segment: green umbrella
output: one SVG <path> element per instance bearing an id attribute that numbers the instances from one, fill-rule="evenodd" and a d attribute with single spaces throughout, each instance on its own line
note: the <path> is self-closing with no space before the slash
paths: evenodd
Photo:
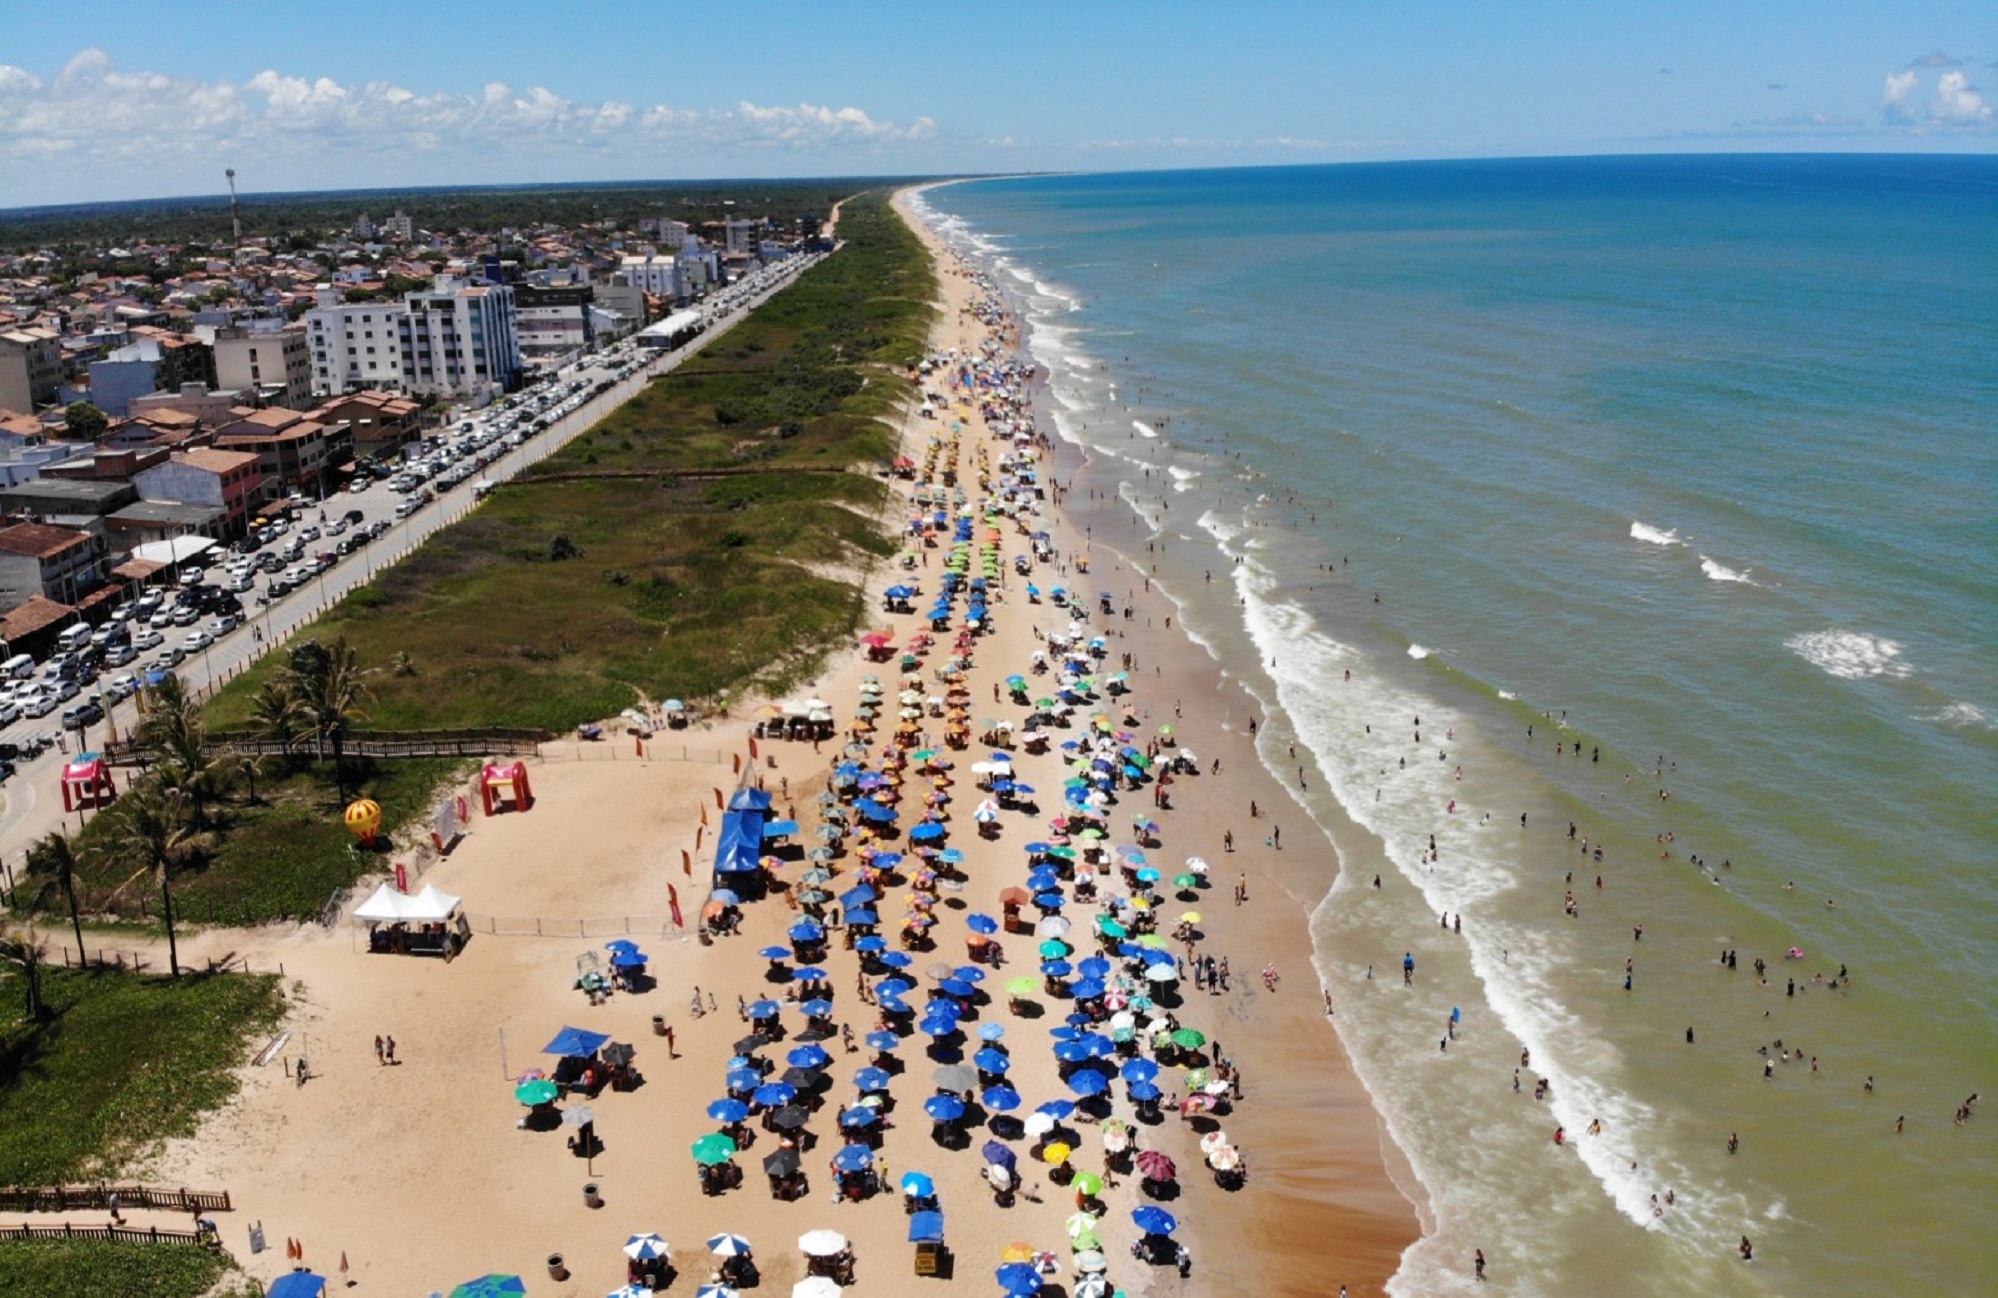
<path id="1" fill-rule="evenodd" d="M 1194 1068 L 1187 1071 L 1185 1078 L 1185 1083 L 1190 1090 L 1198 1089 L 1206 1086 L 1211 1079 L 1209 1071 L 1205 1068 Z"/>
<path id="2" fill-rule="evenodd" d="M 1189 873 L 1176 876 L 1174 880 L 1175 887 L 1183 889 L 1196 889 L 1199 884 L 1198 876 Z"/>
<path id="3" fill-rule="evenodd" d="M 559 1096 L 559 1088 L 554 1082 L 544 1079 L 534 1079 L 523 1083 L 517 1087 L 515 1094 L 518 1101 L 524 1105 L 535 1106 L 551 1102 Z"/>
<path id="4" fill-rule="evenodd" d="M 1076 855 L 1075 849 L 1065 846 L 1057 846 L 1050 850 L 1046 855 L 1067 860 L 1073 860 Z"/>
<path id="5" fill-rule="evenodd" d="M 1094 1231 L 1084 1231 L 1072 1239 L 1072 1248 L 1077 1251 L 1099 1251 L 1103 1248 L 1100 1239 Z"/>
<path id="6" fill-rule="evenodd" d="M 1128 1027 L 1119 1027 L 1113 1029 L 1110 1035 L 1113 1043 L 1122 1044 L 1131 1042 L 1135 1040 L 1135 1029 Z"/>
<path id="7" fill-rule="evenodd" d="M 692 1153 L 696 1162 L 705 1165 L 716 1165 L 728 1161 L 736 1151 L 736 1145 L 731 1138 L 721 1133 L 711 1133 L 693 1142 Z"/>
<path id="8" fill-rule="evenodd" d="M 1049 940 L 1041 943 L 1039 947 L 1039 954 L 1045 959 L 1051 960 L 1064 958 L 1071 953 L 1071 948 L 1064 942 L 1057 940 Z"/>
<path id="9" fill-rule="evenodd" d="M 1078 1172 L 1073 1179 L 1074 1188 L 1081 1194 L 1092 1197 L 1100 1193 L 1103 1188 L 1103 1181 L 1098 1175 L 1088 1172 Z"/>
<path id="10" fill-rule="evenodd" d="M 1031 976 L 1012 979 L 1005 984 L 1005 990 L 1011 995 L 1026 995 L 1035 992 L 1039 985 L 1039 980 Z"/>
<path id="11" fill-rule="evenodd" d="M 519 1276 L 490 1274 L 481 1278 L 458 1285 L 450 1291 L 450 1298 L 504 1298 L 511 1295 L 524 1295 L 526 1290 Z"/>
<path id="12" fill-rule="evenodd" d="M 1038 698 L 1033 701 L 1033 706 L 1038 709 L 1047 709 L 1056 706 L 1056 702 L 1051 698 Z"/>
<path id="13" fill-rule="evenodd" d="M 1128 930 L 1118 922 L 1107 917 L 1098 917 L 1098 929 L 1104 936 L 1121 939 L 1127 936 Z"/>
<path id="14" fill-rule="evenodd" d="M 1124 760 L 1141 769 L 1148 769 L 1152 763 L 1152 759 L 1140 753 L 1125 754 Z"/>
<path id="15" fill-rule="evenodd" d="M 1164 949 L 1166 944 L 1164 939 L 1155 932 L 1142 935 L 1136 939 L 1136 945 L 1156 949 Z"/>
<path id="16" fill-rule="evenodd" d="M 1171 736 L 1174 732 L 1174 728 L 1170 725 L 1161 725 L 1158 729 L 1158 733 L 1162 736 Z"/>
<path id="17" fill-rule="evenodd" d="M 1188 1049 L 1195 1049 L 1205 1044 L 1206 1040 L 1204 1034 L 1197 1030 L 1189 1028 L 1180 1028 L 1171 1033 L 1171 1040 L 1178 1046 Z"/>
<path id="18" fill-rule="evenodd" d="M 1101 829 L 1089 828 L 1081 831 L 1077 836 L 1087 841 L 1102 841 L 1106 836 Z"/>

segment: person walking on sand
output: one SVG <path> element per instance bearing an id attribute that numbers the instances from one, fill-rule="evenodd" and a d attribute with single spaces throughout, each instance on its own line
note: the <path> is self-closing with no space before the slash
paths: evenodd
<path id="1" fill-rule="evenodd" d="M 383 1036 L 377 1034 L 374 1039 L 374 1049 L 379 1065 L 386 1065 L 386 1060 Z"/>
<path id="2" fill-rule="evenodd" d="M 1476 1280 L 1481 1283 L 1487 1281 L 1486 1270 L 1486 1259 L 1481 1248 L 1474 1250 L 1474 1275 Z"/>
<path id="3" fill-rule="evenodd" d="M 396 1057 L 396 1042 L 392 1035 L 387 1035 L 384 1042 L 386 1063 L 392 1067 L 398 1063 Z"/>
<path id="4" fill-rule="evenodd" d="M 1412 986 L 1415 963 L 1411 953 L 1405 951 L 1403 963 L 1404 986 Z"/>

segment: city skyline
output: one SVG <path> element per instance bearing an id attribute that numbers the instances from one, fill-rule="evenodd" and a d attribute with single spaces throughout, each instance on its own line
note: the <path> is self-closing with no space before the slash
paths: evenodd
<path id="1" fill-rule="evenodd" d="M 1451 3 L 1414 15 L 1343 6 L 1255 5 L 1216 12 L 1175 2 L 1128 9 L 1017 5 L 1000 22 L 900 3 L 766 10 L 750 25 L 613 4 L 592 8 L 588 25 L 517 3 L 396 7 L 365 0 L 335 11 L 265 11 L 246 34 L 239 10 L 195 4 L 164 25 L 148 5 L 15 14 L 0 54 L 0 208 L 219 192 L 224 166 L 237 167 L 244 192 L 678 178 L 1132 169 L 1539 154 L 1716 151 L 1992 151 L 1998 140 L 1990 78 L 1998 75 L 1998 44 L 1989 15 L 1952 3 L 1849 5 L 1829 17 L 1701 3 L 1635 15 L 1561 3 L 1511 11 Z"/>

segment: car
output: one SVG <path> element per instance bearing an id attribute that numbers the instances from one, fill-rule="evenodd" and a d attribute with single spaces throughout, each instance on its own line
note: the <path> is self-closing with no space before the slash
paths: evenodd
<path id="1" fill-rule="evenodd" d="M 192 653 L 206 648 L 214 643 L 214 635 L 205 629 L 197 629 L 184 638 L 182 645 L 184 652 Z"/>
<path id="2" fill-rule="evenodd" d="M 362 510 L 356 509 L 349 509 L 342 517 L 342 522 L 351 525 L 360 525 L 366 520 Z"/>
<path id="3" fill-rule="evenodd" d="M 130 647 L 138 651 L 146 651 L 157 647 L 165 641 L 163 635 L 157 630 L 148 627 L 134 633 Z"/>
<path id="4" fill-rule="evenodd" d="M 138 650 L 130 643 L 124 643 L 113 646 L 107 650 L 104 661 L 107 667 L 121 667 L 127 665 L 136 659 Z"/>
<path id="5" fill-rule="evenodd" d="M 296 536 L 299 541 L 308 543 L 318 540 L 320 536 L 320 529 L 316 526 L 309 525 L 302 528 Z"/>
<path id="6" fill-rule="evenodd" d="M 185 587 L 197 586 L 206 578 L 206 570 L 200 566 L 191 564 L 182 568 L 178 575 L 179 584 Z"/>
<path id="7" fill-rule="evenodd" d="M 186 653 L 180 646 L 170 645 L 163 650 L 155 661 L 154 670 L 166 670 L 178 665 L 187 657 Z"/>
<path id="8" fill-rule="evenodd" d="M 53 683 L 52 692 L 55 702 L 62 702 L 75 697 L 80 691 L 80 684 L 73 678 L 62 678 Z"/>
<path id="9" fill-rule="evenodd" d="M 39 718 L 48 715 L 58 706 L 59 700 L 54 693 L 42 692 L 34 695 L 23 704 L 22 710 L 25 715 L 31 718 Z"/>
<path id="10" fill-rule="evenodd" d="M 241 623 L 239 616 L 233 613 L 225 612 L 217 616 L 214 626 L 215 635 L 219 636 L 235 630 Z"/>
<path id="11" fill-rule="evenodd" d="M 12 760 L 0 759 L 0 783 L 3 783 L 14 776 L 17 771 L 16 765 Z"/>
<path id="12" fill-rule="evenodd" d="M 171 616 L 171 622 L 173 626 L 184 627 L 191 626 L 198 620 L 199 610 L 192 604 L 177 606 Z"/>
<path id="13" fill-rule="evenodd" d="M 346 488 L 351 494 L 363 494 L 371 484 L 365 477 L 358 477 Z"/>
<path id="14" fill-rule="evenodd" d="M 105 696 L 115 702 L 136 695 L 141 687 L 136 676 L 128 673 L 115 678 L 106 685 Z"/>
<path id="15" fill-rule="evenodd" d="M 62 716 L 62 724 L 65 729 L 80 730 L 103 719 L 105 715 L 104 710 L 98 703 L 88 699 L 65 710 Z"/>
<path id="16" fill-rule="evenodd" d="M 19 703 L 11 699 L 0 699 L 0 725 L 10 724 L 21 716 L 21 707 Z"/>
<path id="17" fill-rule="evenodd" d="M 148 626 L 157 629 L 162 629 L 172 626 L 176 610 L 171 607 L 162 607 L 153 612 L 148 619 Z"/>
<path id="18" fill-rule="evenodd" d="M 342 535 L 347 529 L 347 523 L 341 518 L 328 523 L 324 529 L 325 538 L 333 538 Z"/>
<path id="19" fill-rule="evenodd" d="M 366 533 L 362 531 L 349 536 L 343 536 L 336 545 L 336 552 L 343 556 L 352 554 L 364 545 L 369 539 Z"/>
<path id="20" fill-rule="evenodd" d="M 225 589 L 234 592 L 249 592 L 254 586 L 254 578 L 250 573 L 246 572 L 228 582 Z"/>

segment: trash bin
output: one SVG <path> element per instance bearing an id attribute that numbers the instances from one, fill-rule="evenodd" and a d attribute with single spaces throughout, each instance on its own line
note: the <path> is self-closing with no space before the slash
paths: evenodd
<path id="1" fill-rule="evenodd" d="M 602 1201 L 597 1182 L 586 1183 L 583 1189 L 583 1194 L 586 1205 L 593 1209 L 602 1207 Z"/>
<path id="2" fill-rule="evenodd" d="M 664 1037 L 667 1031 L 666 1021 L 664 1015 L 653 1015 L 651 1021 L 655 1036 Z"/>
<path id="3" fill-rule="evenodd" d="M 549 1254 L 547 1261 L 547 1267 L 551 1279 L 558 1281 L 566 1280 L 569 1276 L 565 1266 L 565 1260 L 563 1255 L 559 1253 Z"/>

